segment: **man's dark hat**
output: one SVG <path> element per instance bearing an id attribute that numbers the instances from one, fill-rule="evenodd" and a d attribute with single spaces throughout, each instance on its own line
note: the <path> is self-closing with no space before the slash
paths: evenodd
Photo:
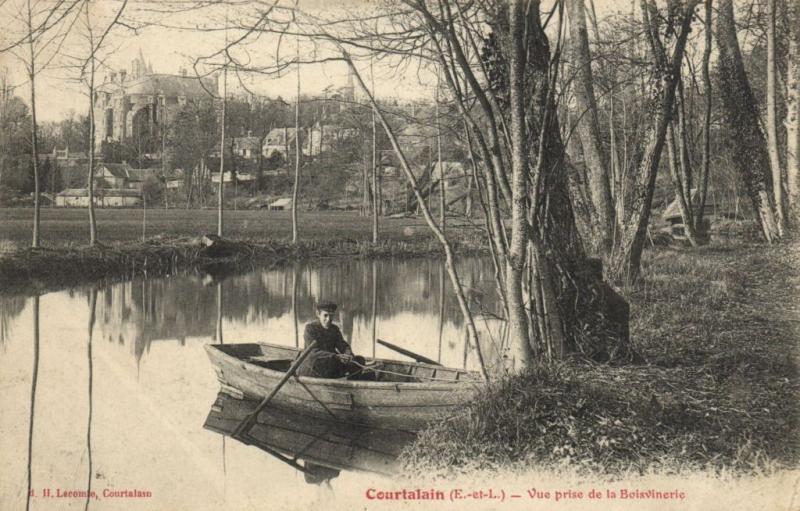
<path id="1" fill-rule="evenodd" d="M 317 310 L 331 313 L 335 313 L 337 309 L 337 304 L 330 301 L 320 301 L 317 305 Z"/>

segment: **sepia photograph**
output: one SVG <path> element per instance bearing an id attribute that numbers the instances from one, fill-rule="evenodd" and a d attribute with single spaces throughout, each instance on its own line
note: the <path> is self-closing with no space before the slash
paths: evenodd
<path id="1" fill-rule="evenodd" d="M 0 0 L 0 510 L 191 511 L 287 510 L 731 510 L 800 511 L 800 0 Z"/>

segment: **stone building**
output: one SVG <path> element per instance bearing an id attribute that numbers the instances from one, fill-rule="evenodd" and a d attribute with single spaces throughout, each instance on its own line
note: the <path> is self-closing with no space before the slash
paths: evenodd
<path id="1" fill-rule="evenodd" d="M 184 69 L 178 75 L 159 73 L 154 73 L 151 64 L 146 62 L 140 51 L 139 56 L 132 62 L 130 70 L 119 70 L 108 74 L 102 84 L 97 87 L 94 100 L 95 117 L 97 125 L 95 140 L 96 151 L 100 151 L 101 143 L 113 141 L 121 142 L 133 137 L 159 136 L 161 128 L 170 122 L 188 100 L 212 99 L 212 94 L 216 94 L 217 86 L 215 79 L 189 76 Z"/>

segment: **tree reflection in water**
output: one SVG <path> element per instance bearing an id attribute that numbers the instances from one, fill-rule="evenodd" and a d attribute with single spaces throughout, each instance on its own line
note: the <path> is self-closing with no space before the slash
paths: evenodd
<path id="1" fill-rule="evenodd" d="M 38 380 L 39 360 L 40 347 L 39 340 L 39 295 L 33 297 L 33 363 L 30 400 L 30 409 L 28 439 L 27 489 L 26 511 L 29 511 L 32 494 L 32 464 L 34 423 L 36 394 Z"/>
<path id="2" fill-rule="evenodd" d="M 299 329 L 297 309 L 298 276 L 298 269 L 297 265 L 292 265 L 292 292 L 291 296 L 292 302 L 291 308 L 292 310 L 293 324 L 295 347 L 299 347 Z"/>
<path id="3" fill-rule="evenodd" d="M 87 445 L 88 470 L 87 487 L 87 494 L 84 507 L 84 511 L 88 510 L 90 498 L 93 475 L 92 448 L 92 429 L 93 401 L 93 357 L 92 346 L 94 323 L 95 325 L 97 296 L 98 292 L 96 288 L 92 288 L 90 292 L 89 303 L 90 313 L 88 325 L 87 355 L 88 369 L 88 405 L 87 428 L 87 435 L 86 439 Z"/>
<path id="4" fill-rule="evenodd" d="M 223 291 L 222 282 L 217 282 L 216 286 L 217 308 L 215 337 L 214 340 L 220 344 L 224 344 L 223 329 Z"/>
<path id="5" fill-rule="evenodd" d="M 0 297 L 0 347 L 4 348 L 7 340 L 11 338 L 11 326 L 15 317 L 16 319 L 25 307 L 27 298 L 19 296 L 12 296 L 8 297 Z"/>
<path id="6" fill-rule="evenodd" d="M 372 307 L 371 311 L 372 323 L 372 356 L 374 359 L 376 355 L 377 333 L 377 287 L 378 289 L 377 280 L 377 261 L 373 260 L 371 265 L 372 275 L 371 283 L 372 293 Z"/>
<path id="7" fill-rule="evenodd" d="M 448 365 L 462 365 L 464 357 L 462 352 L 464 323 L 448 287 L 441 260 L 414 259 L 408 260 L 339 261 L 317 266 L 293 265 L 280 268 L 259 269 L 247 274 L 228 276 L 221 282 L 222 275 L 189 275 L 113 284 L 106 288 L 98 301 L 97 322 L 103 337 L 124 344 L 133 341 L 137 365 L 154 341 L 178 340 L 183 346 L 187 338 L 205 338 L 221 343 L 224 338 L 220 326 L 225 323 L 229 337 L 235 333 L 236 339 L 224 339 L 229 342 L 270 342 L 301 346 L 302 325 L 314 319 L 314 305 L 321 297 L 340 304 L 339 324 L 345 337 L 356 351 L 382 356 L 395 357 L 375 345 L 379 327 L 388 340 Z M 464 275 L 471 306 L 478 313 L 486 312 L 479 321 L 482 330 L 481 339 L 499 339 L 495 292 L 489 262 L 478 259 L 465 259 L 458 262 L 460 272 Z"/>

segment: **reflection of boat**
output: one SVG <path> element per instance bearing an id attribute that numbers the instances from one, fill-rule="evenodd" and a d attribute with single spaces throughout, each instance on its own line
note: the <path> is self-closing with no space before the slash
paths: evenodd
<path id="1" fill-rule="evenodd" d="M 328 418 L 410 431 L 416 431 L 426 423 L 454 412 L 474 395 L 482 379 L 478 373 L 428 364 L 377 359 L 367 359 L 367 364 L 373 367 L 378 381 L 358 381 L 309 377 L 290 378 L 271 401 L 276 405 Z M 206 350 L 217 372 L 223 391 L 240 398 L 263 399 L 275 386 L 301 351 L 297 348 L 266 344 L 227 344 L 223 345 L 207 345 Z"/>
<path id="2" fill-rule="evenodd" d="M 275 407 L 268 407 L 260 412 L 252 428 L 235 439 L 255 446 L 277 457 L 305 473 L 309 482 L 317 482 L 313 478 L 332 479 L 340 470 L 373 472 L 388 475 L 398 472 L 397 458 L 402 448 L 415 438 L 414 434 L 400 431 L 374 428 L 318 418 Z M 258 401 L 237 399 L 220 392 L 204 424 L 205 428 L 227 436 L 231 435 L 239 424 L 258 406 Z"/>

